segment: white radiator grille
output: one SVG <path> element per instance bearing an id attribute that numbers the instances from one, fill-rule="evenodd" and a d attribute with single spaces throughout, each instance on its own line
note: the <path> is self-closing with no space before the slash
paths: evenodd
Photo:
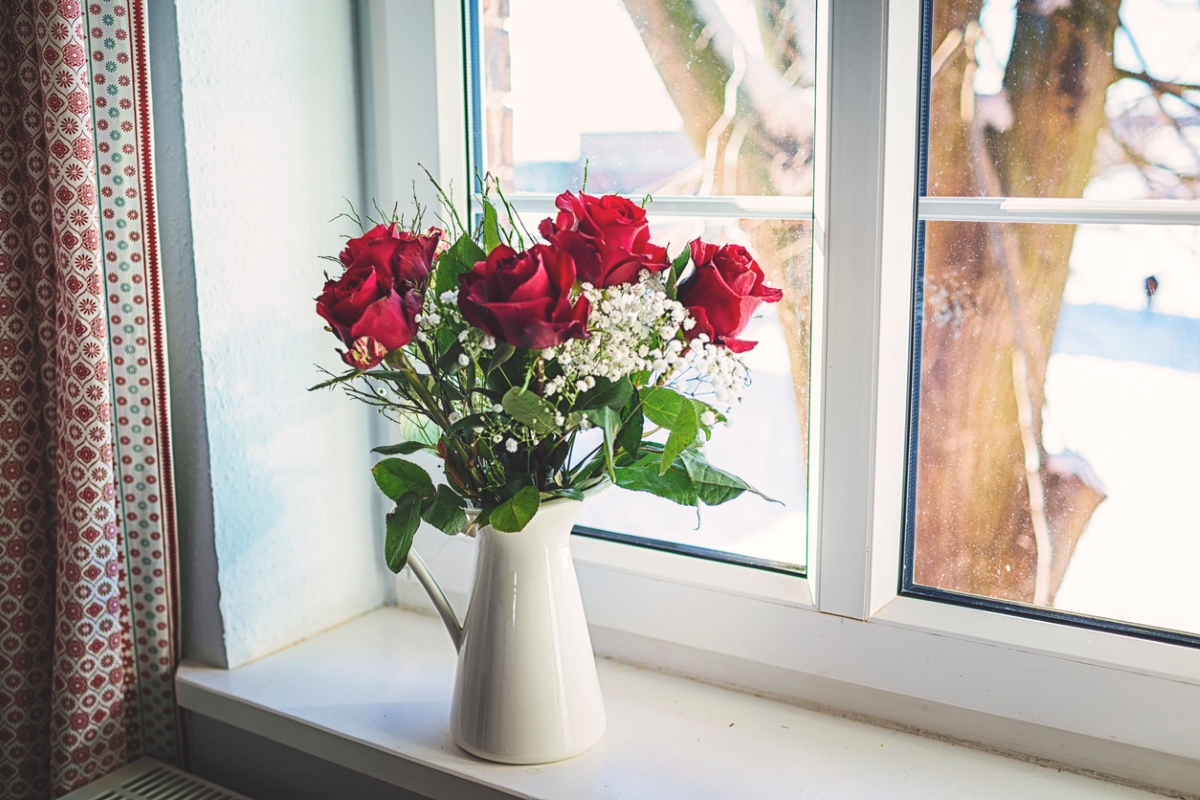
<path id="1" fill-rule="evenodd" d="M 244 796 L 215 785 L 153 759 L 143 758 L 123 768 L 112 774 L 66 796 L 63 800 L 250 800 Z"/>

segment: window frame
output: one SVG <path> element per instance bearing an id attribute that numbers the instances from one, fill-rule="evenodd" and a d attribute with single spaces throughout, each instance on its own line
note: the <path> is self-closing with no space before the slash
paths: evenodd
<path id="1" fill-rule="evenodd" d="M 572 545 L 597 653 L 726 685 L 886 720 L 1158 786 L 1200 792 L 1200 649 L 903 595 L 900 588 L 905 506 L 912 293 L 915 250 L 922 0 L 827 0 L 818 3 L 812 338 L 809 476 L 809 558 L 804 578 L 575 535 Z M 437 70 L 438 175 L 443 182 L 465 187 L 468 113 L 463 20 L 466 0 L 433 0 L 437 33 L 427 52 L 407 52 L 403 58 L 433 60 Z M 454 598 L 469 591 L 472 543 L 455 539 L 427 558 Z M 377 163 L 399 164 L 404 142 L 379 139 L 373 147 L 397 150 Z M 396 584 L 399 601 L 421 603 L 411 581 Z M 371 47 L 387 46 L 385 30 L 371 33 Z M 413 117 L 393 107 L 394 121 L 414 125 Z M 388 0 L 363 0 L 373 10 Z"/>

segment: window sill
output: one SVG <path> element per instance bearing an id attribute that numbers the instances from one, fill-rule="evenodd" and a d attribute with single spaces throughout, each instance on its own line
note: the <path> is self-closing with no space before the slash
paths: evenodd
<path id="1" fill-rule="evenodd" d="M 1006 798 L 1017 796 L 1068 798 L 1150 798 L 1156 795 L 1056 769 L 793 706 L 607 660 L 599 663 L 609 720 L 608 734 L 594 749 L 572 760 L 534 767 L 496 765 L 473 758 L 454 746 L 447 731 L 455 654 L 438 619 L 386 607 L 245 666 L 229 671 L 185 663 L 176 677 L 179 704 L 185 708 L 433 799 L 607 797 L 701 798 L 794 796 L 800 787 L 819 797 Z"/>

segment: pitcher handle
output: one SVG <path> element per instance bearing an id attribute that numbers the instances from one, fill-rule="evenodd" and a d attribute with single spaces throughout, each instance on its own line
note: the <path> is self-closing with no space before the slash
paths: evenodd
<path id="1" fill-rule="evenodd" d="M 414 549 L 410 549 L 407 558 L 407 563 L 429 596 L 438 613 L 445 625 L 455 647 L 456 651 L 461 649 L 463 634 L 463 626 L 458 620 L 444 592 L 432 574 L 424 561 Z"/>

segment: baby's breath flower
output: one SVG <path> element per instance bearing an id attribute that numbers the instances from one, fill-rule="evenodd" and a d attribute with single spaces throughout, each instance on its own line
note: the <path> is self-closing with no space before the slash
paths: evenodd
<path id="1" fill-rule="evenodd" d="M 505 443 L 505 449 L 510 453 L 515 453 L 518 448 L 518 443 L 514 438 L 509 438 Z"/>
<path id="2" fill-rule="evenodd" d="M 703 425 L 710 427 L 716 423 L 717 419 L 716 414 L 711 410 L 706 410 L 700 415 L 700 420 Z"/>

